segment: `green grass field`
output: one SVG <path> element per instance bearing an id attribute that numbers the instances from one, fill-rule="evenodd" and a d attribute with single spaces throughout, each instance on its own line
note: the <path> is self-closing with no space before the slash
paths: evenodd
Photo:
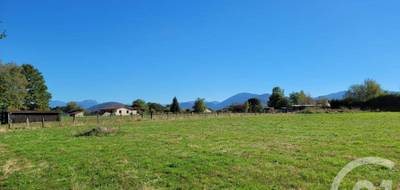
<path id="1" fill-rule="evenodd" d="M 171 121 L 142 121 L 120 126 L 117 134 L 100 137 L 73 137 L 78 132 L 94 126 L 18 130 L 0 133 L 0 189 L 303 189 L 329 189 L 334 177 L 348 162 L 358 158 L 376 156 L 394 161 L 396 165 L 393 170 L 377 166 L 367 166 L 358 168 L 346 177 L 340 189 L 352 189 L 355 181 L 366 179 L 378 186 L 383 179 L 392 179 L 396 188 L 399 183 L 400 172 L 400 113 L 345 113 L 341 114 L 297 114 L 252 116 L 228 118 L 190 119 Z"/>

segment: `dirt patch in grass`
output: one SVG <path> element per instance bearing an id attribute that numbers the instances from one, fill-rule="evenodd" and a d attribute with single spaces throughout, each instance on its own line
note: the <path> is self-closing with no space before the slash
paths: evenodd
<path id="1" fill-rule="evenodd" d="M 32 164 L 29 161 L 20 159 L 11 159 L 6 162 L 6 163 L 2 168 L 3 173 L 3 177 L 8 178 L 6 177 L 16 172 L 22 171 L 27 169 L 31 169 L 32 168 Z"/>
<path id="2" fill-rule="evenodd" d="M 1 173 L 0 180 L 6 179 L 11 175 L 17 172 L 24 171 L 30 169 L 34 168 L 33 167 L 32 163 L 28 160 L 27 159 L 19 158 L 12 154 L 12 152 L 8 151 L 5 145 L 0 144 L 0 154 L 7 155 L 9 155 L 10 158 L 6 161 L 4 165 L 1 166 Z"/>

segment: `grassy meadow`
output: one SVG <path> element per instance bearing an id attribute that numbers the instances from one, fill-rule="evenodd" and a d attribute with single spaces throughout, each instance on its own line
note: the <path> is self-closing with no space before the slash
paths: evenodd
<path id="1" fill-rule="evenodd" d="M 392 179 L 396 188 L 399 183 L 400 175 L 400 113 L 343 113 L 341 114 L 285 114 L 238 117 L 185 119 L 170 121 L 141 121 L 118 125 L 119 133 L 98 137 L 74 137 L 76 133 L 95 126 L 58 127 L 17 130 L 0 133 L 0 189 L 300 189 L 328 189 L 337 173 L 348 163 L 358 158 L 376 156 L 394 161 L 396 165 L 392 171 L 379 166 L 365 166 L 357 169 L 350 173 L 342 184 L 341 189 L 352 189 L 355 181 L 368 179 L 378 186 L 383 179 Z"/>

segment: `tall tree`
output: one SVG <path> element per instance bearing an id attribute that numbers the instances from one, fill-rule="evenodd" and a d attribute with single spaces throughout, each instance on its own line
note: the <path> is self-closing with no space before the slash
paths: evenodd
<path id="1" fill-rule="evenodd" d="M 299 91 L 301 92 L 294 92 L 290 94 L 289 99 L 291 104 L 298 105 L 311 105 L 315 103 L 313 99 L 310 95 L 308 95 L 303 91 Z"/>
<path id="2" fill-rule="evenodd" d="M 181 110 L 179 104 L 179 103 L 176 97 L 174 97 L 171 105 L 170 106 L 170 112 L 174 113 L 178 113 L 182 111 Z"/>
<path id="3" fill-rule="evenodd" d="M 371 79 L 366 79 L 363 84 L 352 85 L 346 93 L 345 97 L 352 100 L 364 102 L 371 99 L 382 95 L 385 94 L 383 89 L 381 87 L 376 81 Z"/>
<path id="4" fill-rule="evenodd" d="M 25 77 L 27 81 L 26 89 L 27 93 L 27 96 L 26 96 L 24 105 L 27 109 L 32 110 L 48 110 L 49 108 L 49 102 L 51 98 L 51 94 L 48 91 L 44 78 L 40 72 L 30 64 L 23 64 L 21 67 L 21 72 Z"/>
<path id="5" fill-rule="evenodd" d="M 249 107 L 248 111 L 252 113 L 255 113 L 262 112 L 262 108 L 263 108 L 260 100 L 256 98 L 252 98 L 247 101 Z"/>
<path id="6" fill-rule="evenodd" d="M 195 102 L 193 107 L 193 111 L 197 113 L 202 113 L 206 111 L 207 109 L 207 107 L 205 103 L 204 99 L 198 98 Z"/>
<path id="7" fill-rule="evenodd" d="M 134 101 L 133 100 L 132 107 L 142 113 L 148 111 L 148 106 L 145 101 L 141 99 L 138 99 Z"/>
<path id="8" fill-rule="evenodd" d="M 283 107 L 287 107 L 289 104 L 288 98 L 286 98 L 284 94 L 284 90 L 279 87 L 274 87 L 272 91 L 272 95 L 269 97 L 268 106 L 271 107 L 278 109 L 282 108 Z"/>
<path id="9" fill-rule="evenodd" d="M 25 99 L 27 95 L 26 89 L 27 81 L 25 77 L 21 73 L 21 68 L 16 65 L 12 63 L 8 64 L 3 64 L 0 60 L 0 109 L 11 110 L 16 110 L 25 109 L 24 105 Z"/>

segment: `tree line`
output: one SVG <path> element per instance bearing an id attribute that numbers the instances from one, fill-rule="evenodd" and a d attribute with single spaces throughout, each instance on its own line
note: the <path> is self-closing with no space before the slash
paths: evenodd
<path id="1" fill-rule="evenodd" d="M 163 113 L 167 112 L 174 113 L 189 112 L 202 113 L 204 112 L 208 109 L 205 102 L 205 99 L 199 98 L 195 101 L 193 106 L 192 108 L 193 110 L 188 109 L 184 110 L 181 109 L 177 98 L 175 96 L 172 100 L 171 104 L 165 105 L 163 105 L 158 103 L 150 102 L 146 102 L 142 99 L 138 99 L 132 102 L 132 108 L 139 111 L 141 113 Z"/>
<path id="2" fill-rule="evenodd" d="M 348 90 L 346 91 L 344 99 L 335 100 L 321 99 L 315 99 L 309 94 L 303 91 L 293 92 L 286 96 L 284 90 L 280 87 L 274 87 L 270 96 L 263 105 L 262 100 L 255 98 L 250 98 L 242 104 L 235 104 L 217 111 L 224 112 L 249 113 L 258 113 L 265 112 L 269 110 L 277 110 L 286 109 L 295 106 L 313 106 L 325 108 L 339 109 L 342 108 L 357 108 L 373 110 L 392 111 L 400 111 L 400 98 L 399 94 L 393 93 L 383 90 L 379 84 L 375 80 L 367 79 L 363 83 L 350 86 Z M 157 103 L 148 102 L 148 103 L 140 99 L 133 101 L 132 107 L 143 113 L 146 112 L 155 112 L 159 113 L 166 112 L 178 113 L 185 112 L 191 112 L 200 113 L 204 112 L 208 109 L 204 99 L 198 98 L 191 109 L 182 110 L 176 97 L 174 97 L 171 104 L 165 106 Z"/>
<path id="3" fill-rule="evenodd" d="M 51 94 L 48 91 L 43 75 L 33 66 L 29 64 L 18 65 L 14 63 L 4 63 L 0 61 L 0 109 L 3 110 L 13 111 L 18 110 L 49 110 L 49 102 L 51 98 Z"/>
<path id="4" fill-rule="evenodd" d="M 316 106 L 324 108 L 339 109 L 345 108 L 352 109 L 356 108 L 365 110 L 388 111 L 400 111 L 400 94 L 384 90 L 375 80 L 370 79 L 366 79 L 363 83 L 350 86 L 348 90 L 347 90 L 343 99 L 335 99 L 331 100 L 325 99 L 315 99 L 303 91 L 294 92 L 286 96 L 284 90 L 279 87 L 273 87 L 271 95 L 267 101 L 267 107 L 263 107 L 261 100 L 255 98 L 251 98 L 243 104 L 232 105 L 224 109 L 224 111 L 237 112 L 248 112 L 253 113 L 264 112 L 268 109 L 281 109 L 296 106 Z"/>
<path id="5" fill-rule="evenodd" d="M 367 79 L 361 84 L 352 85 L 346 93 L 344 99 L 340 100 L 334 100 L 330 101 L 331 107 L 333 109 L 345 108 L 352 109 L 356 108 L 357 109 L 379 111 L 400 111 L 400 94 L 397 92 L 391 92 L 383 89 L 380 84 L 378 84 L 375 80 Z"/>

